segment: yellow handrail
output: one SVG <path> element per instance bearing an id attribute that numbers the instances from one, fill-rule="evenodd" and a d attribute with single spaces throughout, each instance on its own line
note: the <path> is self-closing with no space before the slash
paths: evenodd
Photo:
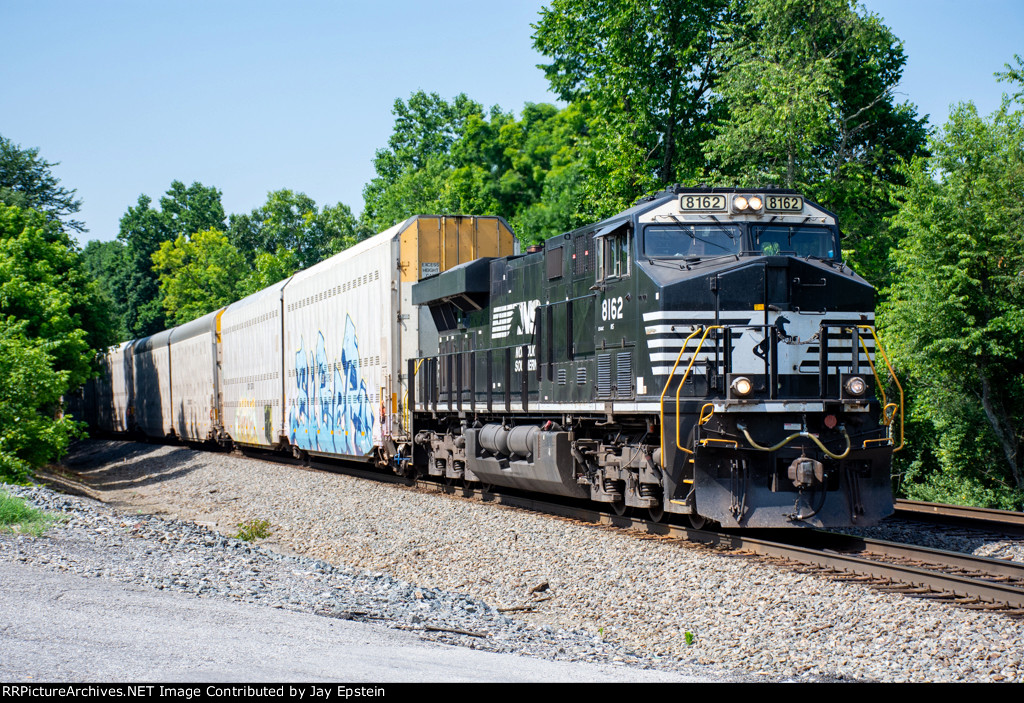
<path id="1" fill-rule="evenodd" d="M 883 417 L 884 419 L 884 408 L 888 406 L 887 397 L 883 386 L 878 375 L 875 365 L 866 346 L 863 341 L 863 337 L 858 334 L 858 338 L 862 347 L 876 382 L 876 387 L 882 395 Z"/>
<path id="2" fill-rule="evenodd" d="M 659 400 L 659 408 L 661 427 L 661 465 L 666 468 L 664 399 L 669 390 L 676 370 L 679 366 L 688 344 L 694 337 L 703 332 L 686 370 L 677 387 L 676 398 L 676 448 L 693 455 L 693 451 L 683 446 L 680 441 L 681 419 L 680 407 L 682 388 L 710 332 L 716 329 L 724 329 L 723 325 L 713 325 L 705 328 L 698 327 L 686 338 L 669 374 Z M 900 451 L 905 445 L 904 413 L 905 403 L 904 392 L 893 369 L 886 353 L 872 325 L 856 325 L 857 328 L 868 330 L 875 342 L 876 350 L 881 354 L 890 376 L 898 388 L 900 399 L 898 411 L 900 416 L 900 444 L 892 450 Z M 875 365 L 864 342 L 860 339 L 860 344 L 864 351 L 876 383 L 879 392 L 882 396 L 883 416 L 883 424 L 890 427 L 890 443 L 891 441 L 891 424 L 897 411 L 895 403 L 889 403 Z M 797 437 L 808 437 L 828 455 L 834 458 L 845 458 L 851 450 L 849 437 L 847 434 L 847 446 L 843 454 L 836 454 L 830 451 L 815 437 L 809 433 L 801 432 L 790 435 L 773 448 L 760 447 L 748 433 L 744 432 L 752 447 L 764 451 L 771 451 L 785 445 Z M 705 421 L 711 417 L 704 418 L 705 405 L 700 412 L 700 419 Z M 876 442 L 885 440 L 869 440 L 864 443 L 865 448 L 869 442 Z"/>
<path id="3" fill-rule="evenodd" d="M 714 329 L 721 329 L 725 327 L 721 325 L 713 325 L 706 328 L 694 352 L 690 362 L 677 388 L 676 401 L 676 444 L 678 448 L 684 451 L 690 451 L 681 445 L 679 438 L 680 430 L 680 414 L 681 392 L 683 386 L 695 362 L 704 342 L 707 338 L 709 332 Z"/>
<path id="4" fill-rule="evenodd" d="M 665 429 L 664 406 L 664 398 L 667 393 L 676 369 L 679 363 L 689 341 L 700 332 L 702 328 L 698 326 L 686 339 L 681 348 L 674 365 L 671 370 L 660 398 L 660 415 L 661 437 L 661 461 L 663 469 L 667 467 L 666 460 L 665 442 L 664 433 Z M 692 452 L 684 448 L 684 450 L 692 454 Z"/>
<path id="5" fill-rule="evenodd" d="M 904 447 L 905 441 L 904 418 L 904 392 L 893 369 L 886 353 L 881 343 L 876 334 L 873 326 L 867 325 L 857 325 L 858 328 L 867 329 L 871 334 L 875 342 L 877 351 L 881 354 L 892 379 L 898 388 L 900 396 L 899 414 L 900 416 L 900 444 L 892 450 L 895 452 L 899 451 Z"/>

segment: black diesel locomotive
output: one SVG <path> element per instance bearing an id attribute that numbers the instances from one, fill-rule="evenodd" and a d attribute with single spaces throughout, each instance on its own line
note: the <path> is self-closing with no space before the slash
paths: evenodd
<path id="1" fill-rule="evenodd" d="M 610 504 L 617 512 L 646 508 L 656 520 L 666 513 L 687 514 L 696 525 L 710 519 L 728 527 L 871 525 L 893 512 L 889 467 L 892 453 L 902 445 L 902 393 L 874 333 L 874 289 L 842 262 L 836 216 L 793 191 L 677 188 L 654 195 L 612 218 L 552 239 L 522 255 L 470 261 L 413 285 L 412 303 L 428 306 L 437 330 L 436 338 L 420 329 L 420 358 L 407 361 L 413 437 L 398 459 L 437 476 L 582 498 Z"/>

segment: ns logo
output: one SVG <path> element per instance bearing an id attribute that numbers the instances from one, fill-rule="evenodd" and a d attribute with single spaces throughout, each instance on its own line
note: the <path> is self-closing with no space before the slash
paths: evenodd
<path id="1" fill-rule="evenodd" d="M 491 333 L 492 339 L 498 339 L 532 333 L 536 311 L 540 300 L 530 300 L 497 307 L 492 309 Z"/>

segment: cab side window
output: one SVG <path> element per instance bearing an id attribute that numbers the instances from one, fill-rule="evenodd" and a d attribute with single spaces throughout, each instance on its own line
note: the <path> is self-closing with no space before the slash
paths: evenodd
<path id="1" fill-rule="evenodd" d="M 617 279 L 628 276 L 630 271 L 629 255 L 630 249 L 630 232 L 624 228 L 616 232 L 600 238 L 600 244 L 599 248 L 600 258 L 599 275 L 601 280 Z"/>

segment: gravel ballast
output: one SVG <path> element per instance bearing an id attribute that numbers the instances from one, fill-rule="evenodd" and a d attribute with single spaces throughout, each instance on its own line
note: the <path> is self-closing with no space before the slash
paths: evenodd
<path id="1" fill-rule="evenodd" d="M 63 511 L 70 518 L 42 538 L 0 536 L 0 558 L 211 597 L 225 597 L 348 618 L 377 619 L 460 645 L 560 659 L 625 663 L 690 672 L 712 667 L 770 680 L 1024 681 L 1024 621 L 886 593 L 707 549 L 461 499 L 231 455 L 201 452 L 180 447 L 96 441 L 80 444 L 66 464 L 93 494 L 111 506 L 38 488 L 3 487 L 46 509 Z M 227 537 L 249 520 L 267 520 L 273 533 L 258 546 Z"/>

